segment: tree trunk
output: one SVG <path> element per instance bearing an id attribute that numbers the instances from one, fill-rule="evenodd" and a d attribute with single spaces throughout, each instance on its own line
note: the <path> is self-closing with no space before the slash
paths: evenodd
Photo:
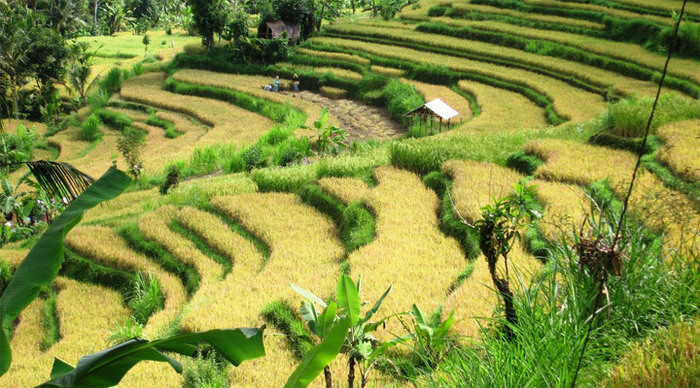
<path id="1" fill-rule="evenodd" d="M 325 2 L 321 4 L 323 5 L 322 6 L 319 19 L 317 26 L 317 32 L 320 32 L 323 19 L 323 17 L 325 10 L 325 6 L 326 6 Z"/>
<path id="2" fill-rule="evenodd" d="M 10 78 L 10 82 L 12 86 L 13 103 L 13 107 L 14 115 L 16 120 L 19 120 L 19 113 L 18 108 L 19 104 L 18 97 L 18 91 L 16 83 L 15 83 L 13 78 Z"/>
<path id="3" fill-rule="evenodd" d="M 355 0 L 353 0 L 351 1 L 352 11 L 353 15 L 354 15 L 356 11 L 356 7 Z"/>
<path id="4" fill-rule="evenodd" d="M 324 369 L 324 375 L 326 388 L 332 388 L 332 378 L 330 368 L 329 366 L 325 366 Z"/>
<path id="5" fill-rule="evenodd" d="M 375 0 L 372 0 L 372 9 L 373 17 L 377 18 L 377 13 L 376 2 Z"/>
<path id="6" fill-rule="evenodd" d="M 513 326 L 517 325 L 518 321 L 517 313 L 514 307 L 513 300 L 513 294 L 509 287 L 509 281 L 499 276 L 496 271 L 496 260 L 490 260 L 487 255 L 487 259 L 489 266 L 489 270 L 494 283 L 504 301 L 505 309 L 505 313 L 506 321 L 510 324 L 505 326 L 504 330 L 507 339 L 512 341 L 514 334 L 512 327 Z"/>
<path id="7" fill-rule="evenodd" d="M 354 386 L 355 370 L 355 366 L 356 360 L 352 357 L 351 357 L 348 362 L 349 366 L 348 377 L 348 388 L 353 388 Z"/>
<path id="8" fill-rule="evenodd" d="M 94 33 L 95 35 L 99 35 L 99 29 L 97 16 L 99 4 L 99 0 L 95 0 L 94 3 Z"/>

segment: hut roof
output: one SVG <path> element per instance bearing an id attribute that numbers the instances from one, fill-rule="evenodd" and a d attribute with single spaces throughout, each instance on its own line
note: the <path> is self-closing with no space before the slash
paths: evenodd
<path id="1" fill-rule="evenodd" d="M 459 113 L 440 99 L 437 98 L 405 114 L 407 116 L 424 115 L 428 113 L 445 120 L 448 120 L 460 114 Z"/>
<path id="2" fill-rule="evenodd" d="M 294 24 L 284 21 L 278 21 L 266 22 L 267 27 L 271 32 L 272 38 L 281 38 L 286 30 L 289 39 L 300 39 L 300 30 L 298 24 Z"/>

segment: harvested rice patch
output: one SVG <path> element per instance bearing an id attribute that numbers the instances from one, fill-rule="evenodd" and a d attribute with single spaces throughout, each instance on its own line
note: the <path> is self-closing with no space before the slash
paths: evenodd
<path id="1" fill-rule="evenodd" d="M 367 194 L 364 201 L 376 216 L 376 240 L 351 253 L 348 260 L 352 277 L 362 276 L 362 299 L 374 303 L 391 284 L 394 290 L 385 300 L 379 313 L 384 316 L 409 310 L 412 303 L 416 303 L 425 311 L 434 311 L 446 298 L 449 288 L 466 264 L 459 245 L 454 239 L 446 238 L 438 228 L 438 215 L 439 200 L 433 191 L 425 187 L 418 176 L 409 172 L 389 167 L 378 167 L 374 172 L 378 185 Z M 389 333 L 402 333 L 403 329 L 398 321 L 389 321 L 387 329 L 377 334 L 386 339 L 390 337 Z M 419 284 L 415 279 L 422 279 Z"/>
<path id="2" fill-rule="evenodd" d="M 436 85 L 410 80 L 402 80 L 402 82 L 412 84 L 418 92 L 424 96 L 426 102 L 439 98 L 448 105 L 457 111 L 460 114 L 452 119 L 452 123 L 456 123 L 469 120 L 472 116 L 472 114 L 469 101 L 446 86 L 440 85 Z"/>
<path id="3" fill-rule="evenodd" d="M 113 229 L 100 226 L 82 226 L 71 231 L 66 239 L 67 245 L 71 248 L 99 263 L 111 267 L 150 274 L 156 278 L 165 297 L 164 308 L 150 317 L 144 329 L 144 336 L 153 339 L 157 334 L 162 332 L 166 327 L 178 314 L 187 297 L 186 292 L 180 280 L 175 276 L 165 271 L 161 267 L 144 256 L 131 250 L 125 241 L 119 237 Z"/>
<path id="4" fill-rule="evenodd" d="M 123 306 L 121 295 L 115 291 L 59 277 L 55 282 L 59 289 L 56 301 L 56 310 L 60 325 L 60 340 L 47 351 L 43 353 L 30 351 L 26 352 L 13 348 L 13 366 L 9 372 L 0 378 L 0 382 L 3 386 L 14 387 L 36 386 L 49 379 L 54 357 L 57 357 L 74 366 L 80 357 L 108 347 L 107 338 L 115 322 L 119 322 L 131 315 L 127 308 Z M 24 330 L 30 331 L 35 334 L 44 332 L 37 327 L 36 318 L 27 317 L 29 324 Z M 32 315 L 36 316 L 35 311 L 27 310 Z M 32 309 L 37 309 L 36 304 L 32 304 Z M 26 338 L 24 334 L 19 338 Z"/>
<path id="5" fill-rule="evenodd" d="M 671 169 L 676 174 L 686 179 L 696 182 L 700 182 L 700 147 L 700 120 L 691 120 L 678 122 L 661 127 L 657 132 L 659 138 L 666 142 L 657 154 L 657 158 Z"/>
<path id="6" fill-rule="evenodd" d="M 499 130 L 515 130 L 525 128 L 535 128 L 544 127 L 548 125 L 544 110 L 522 95 L 514 92 L 475 82 L 463 80 L 457 84 L 460 89 L 473 95 L 481 110 L 481 114 L 462 127 L 457 129 L 454 133 L 461 133 L 468 129 Z"/>
<path id="7" fill-rule="evenodd" d="M 170 230 L 169 225 L 172 220 L 176 219 L 178 210 L 172 206 L 164 206 L 143 216 L 139 222 L 139 229 L 146 238 L 156 241 L 166 249 L 178 260 L 184 263 L 193 265 L 201 277 L 200 287 L 209 284 L 218 282 L 221 278 L 223 273 L 223 268 L 203 253 L 195 246 L 193 242 Z"/>
<path id="8" fill-rule="evenodd" d="M 288 103 L 293 107 L 300 110 L 307 116 L 306 125 L 313 126 L 313 122 L 320 117 L 322 106 L 298 97 L 297 93 L 274 93 L 261 90 L 264 85 L 271 84 L 273 80 L 269 77 L 249 75 L 219 73 L 202 70 L 185 69 L 177 72 L 173 75 L 174 80 L 202 85 L 240 91 L 255 97 L 263 98 L 277 103 L 284 104 Z M 338 124 L 337 118 L 333 115 L 329 115 L 329 121 L 334 124 Z M 282 86 L 286 83 L 291 84 L 291 80 L 285 80 L 281 79 Z M 289 85 L 288 89 L 292 89 Z M 301 87 L 303 90 L 303 83 Z"/>
<path id="9" fill-rule="evenodd" d="M 237 326 L 256 326 L 264 323 L 258 313 L 270 302 L 281 299 L 288 301 L 293 306 L 298 306 L 302 298 L 292 290 L 289 284 L 293 283 L 324 297 L 332 295 L 337 277 L 337 267 L 344 255 L 344 249 L 337 236 L 337 231 L 330 220 L 311 207 L 301 203 L 299 198 L 291 194 L 275 193 L 247 194 L 214 198 L 211 203 L 216 209 L 241 223 L 245 228 L 265 242 L 271 249 L 270 257 L 262 267 L 260 257 L 252 247 L 248 246 L 240 261 L 234 261 L 233 270 L 221 284 L 213 289 L 203 288 L 196 297 L 201 303 L 192 302 L 187 315 L 183 320 L 183 326 L 195 329 L 206 329 L 221 326 L 222 322 L 233 322 Z M 281 337 L 272 335 L 271 330 L 266 336 L 265 343 L 270 356 L 244 364 L 228 373 L 237 386 L 281 386 L 297 362 L 286 348 Z"/>
<path id="10" fill-rule="evenodd" d="M 524 177 L 516 171 L 492 163 L 467 160 L 460 161 L 452 160 L 443 164 L 442 170 L 453 179 L 452 192 L 452 199 L 457 210 L 468 221 L 473 222 L 481 218 L 481 208 L 493 202 L 493 198 L 501 198 L 511 193 L 513 189 L 512 186 Z"/>
<path id="11" fill-rule="evenodd" d="M 539 227 L 544 237 L 551 241 L 559 239 L 565 235 L 569 235 L 571 232 L 580 228 L 583 222 L 589 214 L 591 207 L 590 199 L 579 186 L 541 180 L 536 180 L 532 182 L 536 187 L 539 198 L 544 204 L 544 209 L 542 217 L 539 221 Z"/>
<path id="12" fill-rule="evenodd" d="M 343 53 L 329 52 L 312 50 L 305 48 L 297 48 L 296 53 L 310 56 L 346 62 L 355 63 L 365 66 L 370 65 L 370 60 L 360 56 Z"/>
<path id="13" fill-rule="evenodd" d="M 366 182 L 353 178 L 341 178 L 331 177 L 329 178 L 323 178 L 318 181 L 319 186 L 325 191 L 345 204 L 346 204 L 363 199 L 367 194 L 370 189 Z"/>
<path id="14" fill-rule="evenodd" d="M 198 140 L 197 146 L 214 144 L 220 142 L 228 142 L 236 144 L 252 144 L 274 124 L 271 120 L 254 113 L 220 101 L 192 96 L 185 96 L 161 90 L 166 76 L 161 73 L 150 73 L 125 81 L 122 87 L 121 95 L 124 99 L 140 103 L 174 111 L 192 116 L 205 123 L 214 127 Z"/>
<path id="15" fill-rule="evenodd" d="M 471 275 L 453 292 L 449 295 L 442 309 L 443 319 L 453 310 L 455 311 L 452 333 L 470 338 L 477 338 L 481 326 L 486 326 L 489 322 L 483 319 L 491 319 L 500 301 L 489 271 L 488 265 L 484 256 L 480 254 L 474 261 Z M 542 264 L 535 258 L 524 251 L 519 243 L 516 243 L 508 257 L 510 281 L 511 287 L 519 288 L 520 283 L 516 275 L 520 275 L 527 286 L 532 276 L 536 274 Z M 496 269 L 505 278 L 504 261 L 500 259 Z"/>
<path id="16" fill-rule="evenodd" d="M 370 71 L 375 73 L 389 77 L 401 77 L 405 75 L 405 71 L 403 70 L 389 67 L 385 67 L 376 65 L 374 65 L 370 67 Z"/>
<path id="17" fill-rule="evenodd" d="M 486 63 L 453 56 L 438 54 L 395 46 L 385 45 L 346 39 L 321 37 L 311 40 L 318 43 L 329 44 L 355 50 L 361 50 L 375 55 L 403 60 L 416 63 L 428 63 L 440 66 L 445 66 L 456 71 L 481 75 L 526 86 L 547 96 L 552 100 L 556 111 L 577 121 L 587 121 L 603 109 L 605 105 L 601 96 L 574 87 L 564 82 L 530 71 Z M 493 53 L 493 45 L 489 50 Z"/>

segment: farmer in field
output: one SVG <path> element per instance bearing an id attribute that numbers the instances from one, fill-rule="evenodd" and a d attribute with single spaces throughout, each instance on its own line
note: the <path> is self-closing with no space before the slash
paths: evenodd
<path id="1" fill-rule="evenodd" d="M 299 84 L 300 86 L 299 77 L 297 74 L 294 74 L 293 77 L 293 89 L 295 92 L 299 92 Z"/>
<path id="2" fill-rule="evenodd" d="M 279 92 L 279 76 L 276 76 L 273 85 L 273 91 L 275 92 Z"/>

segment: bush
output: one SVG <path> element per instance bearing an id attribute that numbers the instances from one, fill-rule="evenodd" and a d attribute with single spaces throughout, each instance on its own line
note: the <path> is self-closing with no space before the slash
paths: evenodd
<path id="1" fill-rule="evenodd" d="M 107 74 L 100 82 L 100 87 L 104 90 L 111 94 L 119 92 L 121 88 L 124 77 L 121 68 L 117 67 L 113 67 Z"/>
<path id="2" fill-rule="evenodd" d="M 226 364 L 218 360 L 214 351 L 211 351 L 206 354 L 200 353 L 195 359 L 186 361 L 183 376 L 182 388 L 199 388 L 203 387 L 212 388 L 228 388 L 229 384 L 226 372 Z"/>
<path id="3" fill-rule="evenodd" d="M 143 325 L 135 321 L 133 317 L 128 317 L 123 319 L 121 323 L 115 323 L 113 328 L 110 333 L 108 340 L 111 344 L 115 345 L 129 340 L 135 338 L 139 338 L 143 337 Z"/>
<path id="4" fill-rule="evenodd" d="M 528 155 L 521 151 L 517 151 L 509 156 L 506 161 L 506 166 L 515 170 L 526 176 L 533 175 L 537 168 L 543 164 L 544 164 L 544 161 L 537 157 L 532 155 Z"/>
<path id="5" fill-rule="evenodd" d="M 31 160 L 33 156 L 33 151 L 37 139 L 37 135 L 33 129 L 28 129 L 18 123 L 15 133 L 5 132 L 0 132 L 0 164 L 8 164 L 27 161 Z M 3 167 L 4 172 L 10 172 L 16 170 L 22 166 L 19 164 Z"/>
<path id="6" fill-rule="evenodd" d="M 340 236 L 348 252 L 352 252 L 360 247 L 369 243 L 375 239 L 376 235 L 375 216 L 360 202 L 354 202 L 349 204 L 343 213 L 343 221 L 341 228 Z"/>
<path id="7" fill-rule="evenodd" d="M 79 138 L 82 140 L 90 142 L 97 140 L 101 137 L 101 133 L 99 129 L 101 122 L 100 118 L 96 114 L 92 113 L 86 120 L 84 120 L 80 127 Z"/>
<path id="8" fill-rule="evenodd" d="M 643 137 L 654 101 L 652 98 L 631 98 L 626 100 L 622 100 L 609 106 L 603 117 L 602 130 L 621 137 Z M 700 101 L 688 99 L 671 93 L 662 95 L 658 103 L 651 126 L 651 134 L 655 133 L 659 127 L 672 122 L 696 118 L 700 118 Z"/>
<path id="9" fill-rule="evenodd" d="M 402 83 L 396 79 L 391 79 L 388 83 L 382 93 L 382 98 L 392 119 L 404 123 L 404 125 L 408 124 L 408 120 L 403 114 L 423 105 L 425 101 L 422 95 L 416 91 L 412 85 Z"/>

